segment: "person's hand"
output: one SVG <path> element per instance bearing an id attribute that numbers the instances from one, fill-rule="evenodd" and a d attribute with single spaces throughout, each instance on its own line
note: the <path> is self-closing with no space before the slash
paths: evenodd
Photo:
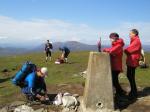
<path id="1" fill-rule="evenodd" d="M 106 48 L 102 50 L 104 51 L 102 52 L 108 52 L 110 51 Z"/>
<path id="2" fill-rule="evenodd" d="M 38 94 L 35 96 L 41 101 L 45 101 L 45 96 L 42 96 Z"/>
<path id="3" fill-rule="evenodd" d="M 106 52 L 106 49 L 103 49 L 103 52 Z"/>
<path id="4" fill-rule="evenodd" d="M 48 91 L 45 91 L 45 95 L 43 96 L 45 96 L 45 100 L 49 100 L 49 98 L 47 92 Z"/>
<path id="5" fill-rule="evenodd" d="M 47 94 L 45 94 L 45 100 L 49 100 L 49 98 Z"/>
<path id="6" fill-rule="evenodd" d="M 45 96 L 41 96 L 40 99 L 40 101 L 45 101 L 46 100 Z"/>

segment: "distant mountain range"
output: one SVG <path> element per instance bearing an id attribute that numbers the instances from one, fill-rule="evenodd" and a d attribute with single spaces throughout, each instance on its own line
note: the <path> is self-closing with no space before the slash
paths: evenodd
<path id="1" fill-rule="evenodd" d="M 143 45 L 143 48 L 145 52 L 150 52 L 150 45 Z"/>
<path id="2" fill-rule="evenodd" d="M 10 55 L 14 55 L 26 53 L 29 51 L 23 48 L 15 48 L 11 47 L 3 48 L 1 46 L 0 51 L 0 56 Z"/>
<path id="3" fill-rule="evenodd" d="M 59 47 L 64 45 L 68 47 L 71 51 L 86 51 L 93 50 L 93 51 L 97 50 L 97 46 L 95 45 L 90 45 L 82 43 L 75 41 L 68 41 L 66 42 L 57 42 L 53 43 L 53 50 L 56 51 L 60 48 Z M 37 51 L 35 52 L 40 51 L 44 51 L 45 44 L 41 44 L 41 45 L 35 48 L 34 51 Z"/>
<path id="4" fill-rule="evenodd" d="M 71 51 L 97 51 L 97 45 L 90 45 L 82 43 L 75 41 L 69 41 L 65 42 L 54 42 L 53 45 L 54 49 L 52 50 L 56 51 L 58 50 L 60 46 L 64 45 L 69 47 Z M 35 52 L 40 52 L 44 51 L 45 44 L 44 43 L 35 48 L 29 49 L 28 47 L 27 49 L 23 48 L 16 48 L 10 47 L 4 48 L 0 48 L 0 56 L 9 55 L 14 55 L 26 53 Z M 150 52 L 150 45 L 143 45 L 143 47 L 146 52 Z M 103 45 L 102 48 L 107 47 L 109 46 L 107 45 Z"/>

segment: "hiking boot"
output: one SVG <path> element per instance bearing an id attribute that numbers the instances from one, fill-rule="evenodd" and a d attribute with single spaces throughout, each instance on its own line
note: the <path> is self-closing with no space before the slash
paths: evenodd
<path id="1" fill-rule="evenodd" d="M 130 92 L 128 96 L 128 99 L 131 100 L 136 100 L 138 96 L 137 93 L 134 93 Z"/>

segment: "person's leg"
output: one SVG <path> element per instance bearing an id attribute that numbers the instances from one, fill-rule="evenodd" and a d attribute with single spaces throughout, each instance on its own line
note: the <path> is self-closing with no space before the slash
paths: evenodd
<path id="1" fill-rule="evenodd" d="M 22 93 L 26 96 L 27 100 L 32 101 L 36 100 L 36 97 L 32 94 L 30 93 L 28 87 L 24 87 L 22 88 L 21 89 Z"/>
<path id="2" fill-rule="evenodd" d="M 133 67 L 129 67 L 128 65 L 127 70 L 127 77 L 129 81 L 131 88 L 131 92 L 129 94 L 130 97 L 136 98 L 137 96 L 137 89 L 135 79 L 135 68 Z"/>
<path id="3" fill-rule="evenodd" d="M 132 70 L 132 74 L 133 78 L 131 87 L 131 91 L 136 97 L 137 95 L 137 88 L 135 78 L 135 68 L 133 66 Z"/>
<path id="4" fill-rule="evenodd" d="M 49 51 L 49 58 L 51 62 L 51 51 Z"/>
<path id="5" fill-rule="evenodd" d="M 68 57 L 69 53 L 66 52 L 64 55 L 65 60 L 66 64 L 68 61 Z"/>
<path id="6" fill-rule="evenodd" d="M 52 52 L 50 50 L 50 58 L 52 56 Z"/>
<path id="7" fill-rule="evenodd" d="M 46 84 L 42 82 L 39 82 L 41 83 L 36 85 L 36 90 L 35 90 L 37 94 L 43 95 L 44 97 L 46 90 Z"/>
<path id="8" fill-rule="evenodd" d="M 112 71 L 112 72 L 113 86 L 114 86 L 116 90 L 116 94 L 119 95 L 124 95 L 125 92 L 124 91 L 121 87 L 119 83 L 119 81 L 118 77 L 120 72 L 118 71 Z"/>
<path id="9" fill-rule="evenodd" d="M 48 59 L 48 51 L 46 51 L 46 63 Z"/>

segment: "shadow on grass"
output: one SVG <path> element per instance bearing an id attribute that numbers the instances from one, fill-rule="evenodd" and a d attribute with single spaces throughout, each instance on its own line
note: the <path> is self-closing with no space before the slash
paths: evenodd
<path id="1" fill-rule="evenodd" d="M 137 99 L 133 100 L 128 100 L 128 99 L 127 95 L 126 97 L 123 98 L 123 97 L 119 99 L 119 98 L 116 100 L 115 101 L 116 109 L 125 110 L 123 109 L 129 108 L 127 107 L 133 104 L 137 101 Z M 143 90 L 138 92 L 138 98 L 140 98 L 145 97 L 150 95 L 150 87 L 145 87 Z M 121 102 L 121 100 L 122 100 L 122 101 Z"/>
<path id="2" fill-rule="evenodd" d="M 6 82 L 7 81 L 11 79 L 12 79 L 12 77 L 8 77 L 6 78 L 0 79 L 0 83 Z"/>
<path id="3" fill-rule="evenodd" d="M 0 86 L 0 89 L 4 88 L 4 86 Z"/>
<path id="4" fill-rule="evenodd" d="M 150 87 L 145 87 L 143 90 L 138 92 L 138 94 L 139 96 L 138 95 L 139 98 L 143 97 L 148 96 L 150 95 Z"/>

